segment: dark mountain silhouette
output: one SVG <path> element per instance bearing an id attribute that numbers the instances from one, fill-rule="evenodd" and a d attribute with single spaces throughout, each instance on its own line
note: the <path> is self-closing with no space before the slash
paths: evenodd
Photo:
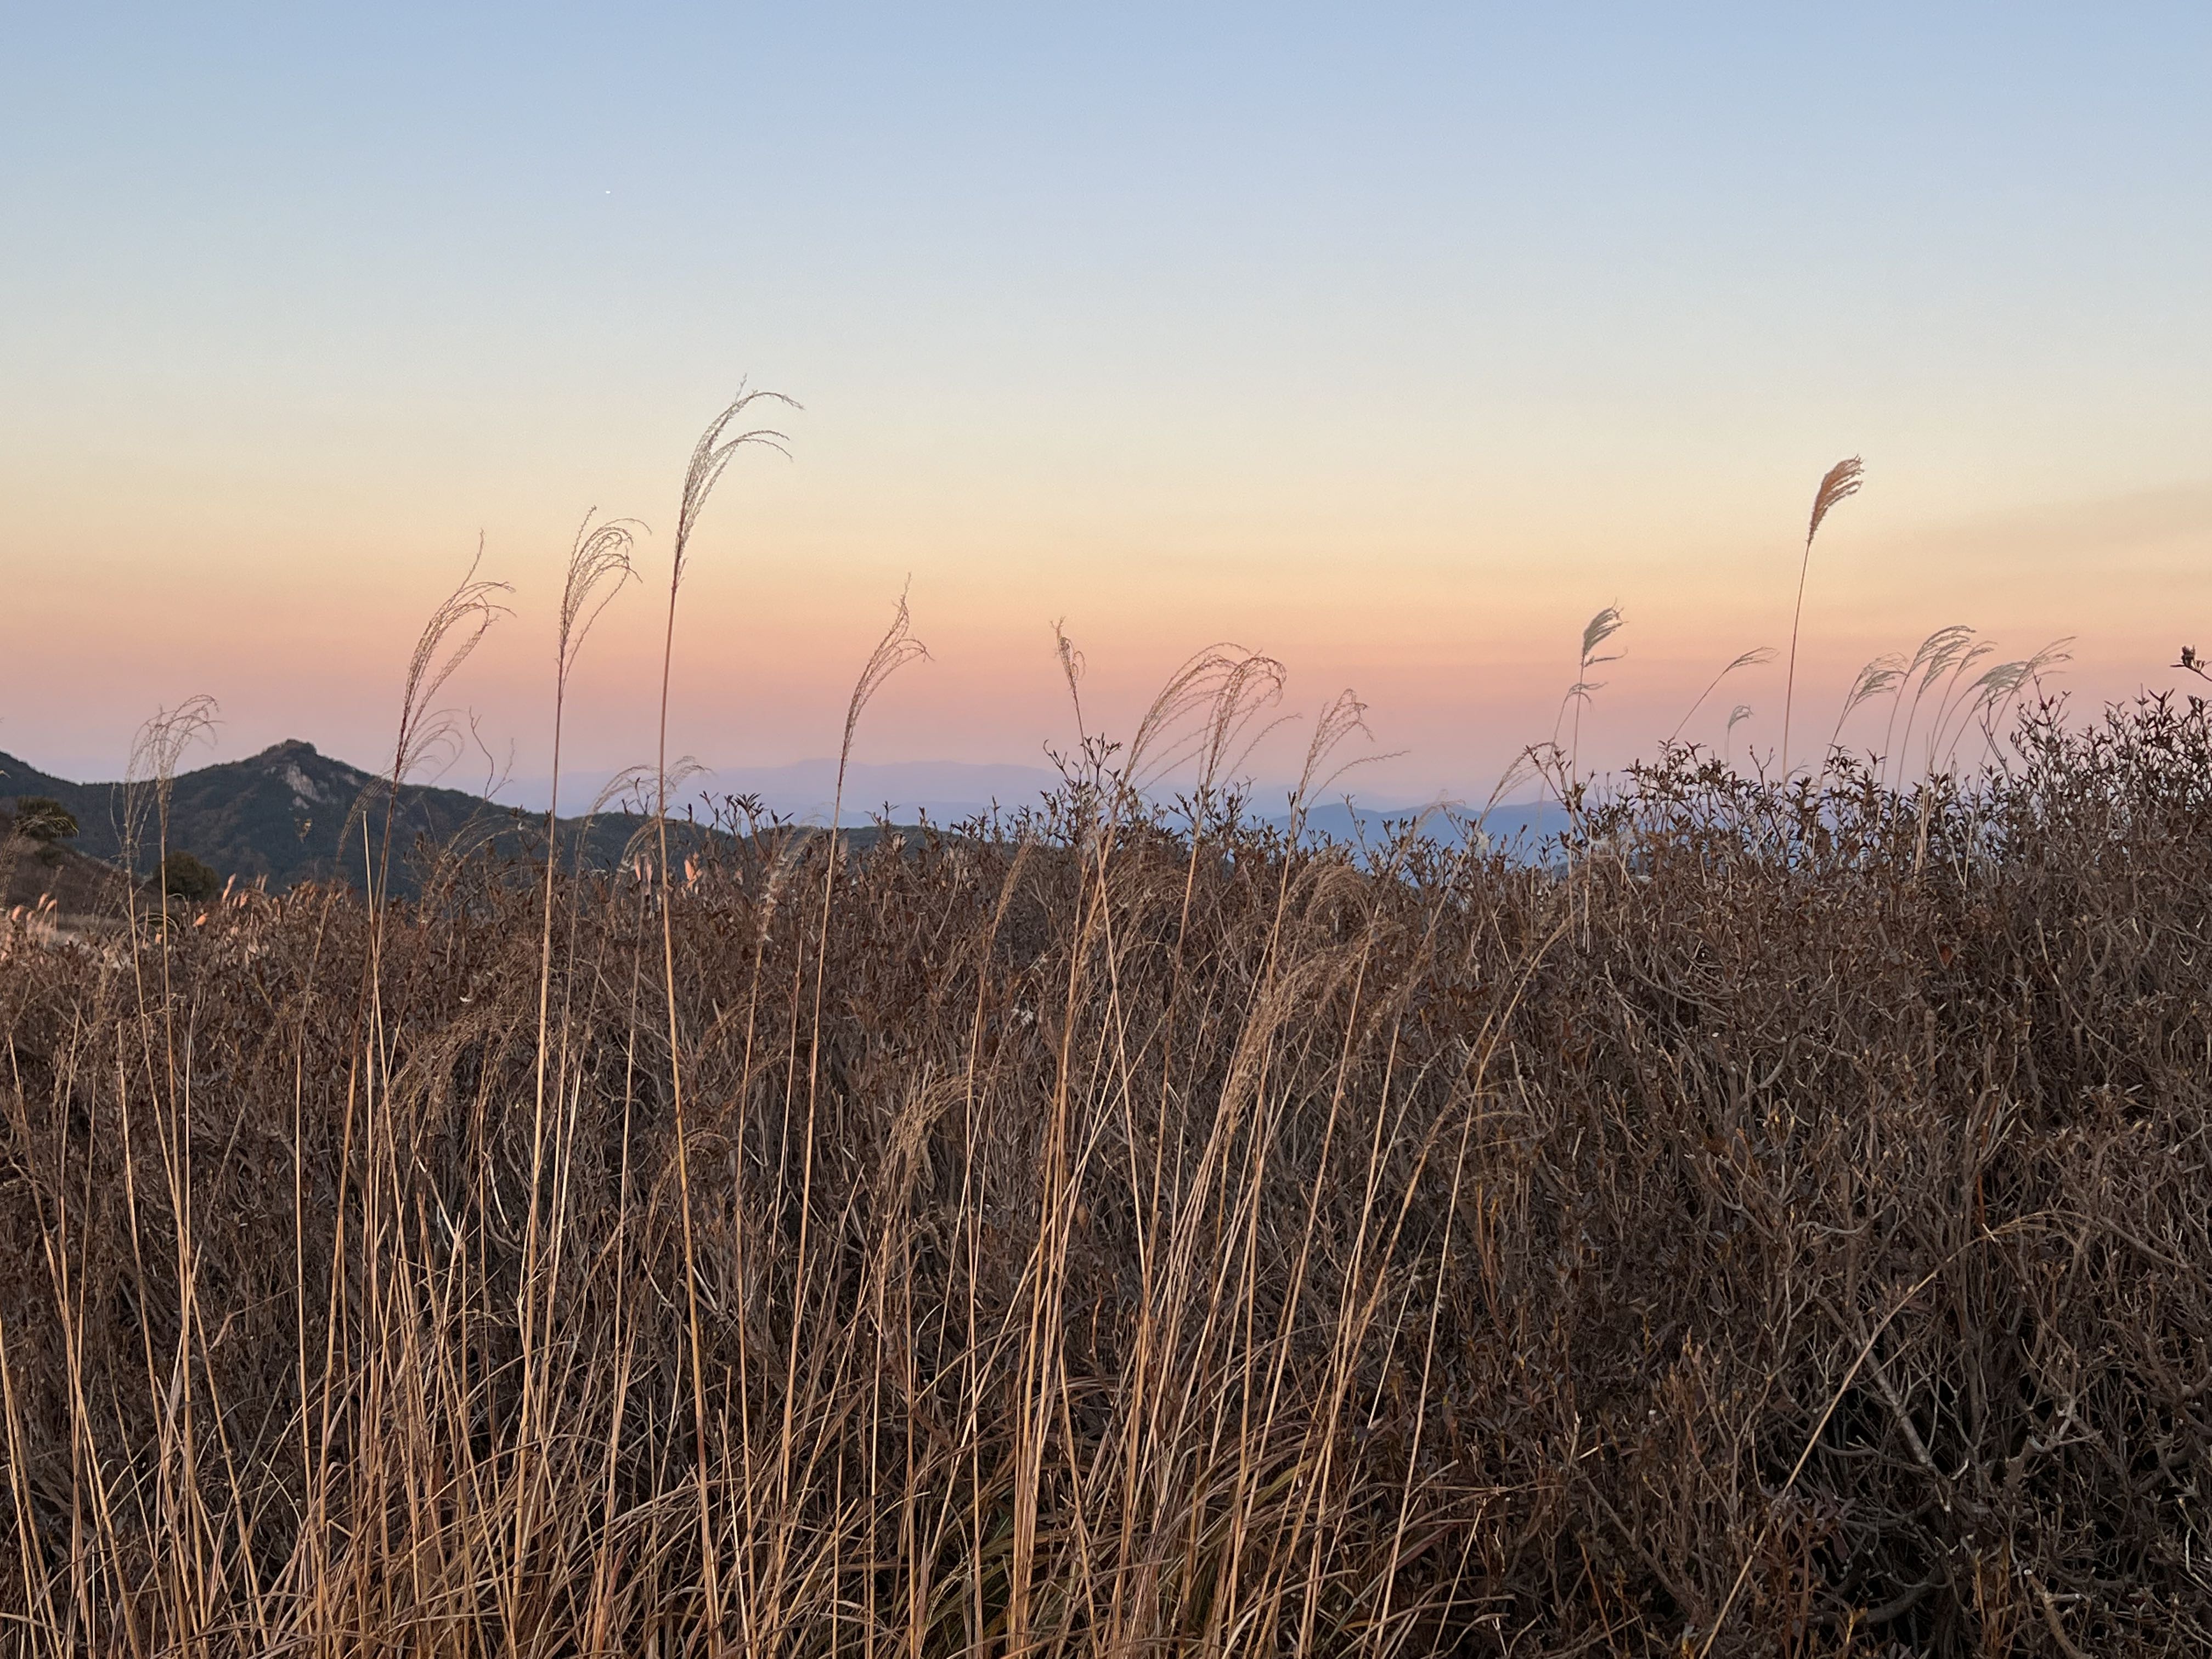
<path id="1" fill-rule="evenodd" d="M 291 739 L 246 759 L 178 774 L 169 791 L 166 842 L 171 852 L 189 852 L 223 876 L 283 890 L 302 880 L 342 880 L 361 888 L 372 857 L 381 862 L 389 791 L 384 779 L 319 752 L 309 743 Z M 417 891 L 423 872 L 438 855 L 490 847 L 495 854 L 514 857 L 542 855 L 544 817 L 454 789 L 408 785 L 390 801 L 392 891 Z M 134 803 L 131 788 L 121 783 L 76 783 L 0 752 L 0 811 L 23 796 L 52 796 L 76 816 L 79 827 L 73 850 L 91 859 L 149 872 L 160 854 L 150 790 L 141 792 L 137 803 L 143 825 L 127 860 L 125 844 Z M 560 823 L 563 860 L 594 867 L 611 866 L 647 819 L 631 811 L 613 811 Z M 672 845 L 694 845 L 702 830 L 672 823 Z"/>
<path id="2" fill-rule="evenodd" d="M 211 765 L 177 775 L 169 792 L 166 845 L 205 861 L 219 876 L 282 891 L 303 880 L 340 880 L 363 888 L 372 857 L 381 864 L 388 789 L 385 780 L 295 738 L 242 760 Z M 543 855 L 544 816 L 454 789 L 410 784 L 391 802 L 390 890 L 399 896 L 419 892 L 422 875 L 440 856 L 489 848 L 494 856 L 533 860 Z M 159 857 L 158 826 L 150 809 L 151 790 L 139 793 L 139 845 L 125 851 L 133 792 L 121 782 L 76 783 L 0 752 L 0 813 L 24 796 L 51 796 L 75 815 L 80 829 L 67 851 L 149 877 Z M 1324 801 L 1307 820 L 1308 831 L 1357 844 L 1388 842 L 1392 823 L 1419 817 L 1427 833 L 1455 841 L 1464 826 L 1452 813 L 1375 810 Z M 596 869 L 613 866 L 650 818 L 635 811 L 611 810 L 559 823 L 563 862 Z M 1496 809 L 1482 824 L 1492 838 L 1522 846 L 1524 855 L 1565 823 L 1558 808 L 1517 805 Z M 870 844 L 878 831 L 859 812 L 848 812 L 845 836 L 855 844 Z M 672 822 L 672 849 L 691 848 L 709 831 L 686 822 Z M 615 809 L 643 805 L 633 799 L 612 803 Z"/>

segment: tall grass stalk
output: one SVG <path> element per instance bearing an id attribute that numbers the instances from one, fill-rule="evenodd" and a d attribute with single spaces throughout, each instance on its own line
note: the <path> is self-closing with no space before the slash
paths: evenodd
<path id="1" fill-rule="evenodd" d="M 1665 744 L 1671 744 L 1676 741 L 1691 720 L 1729 675 L 1747 668 L 1766 665 L 1773 661 L 1778 654 L 1771 647 L 1759 647 L 1741 653 L 1724 665 L 1705 686 L 1665 739 Z"/>
<path id="2" fill-rule="evenodd" d="M 672 915 L 673 888 L 667 830 L 669 793 L 667 732 L 678 601 L 692 534 L 712 492 L 737 453 L 747 445 L 763 445 L 786 453 L 787 435 L 770 428 L 731 429 L 755 403 L 766 399 L 796 407 L 778 393 L 744 391 L 706 428 L 696 446 L 683 483 L 672 551 L 656 746 L 654 814 L 671 1096 L 684 1255 L 689 1348 L 692 1386 L 695 1464 L 705 1603 L 713 1652 L 720 1652 L 721 1596 L 708 1496 L 710 1473 L 707 1446 L 707 1401 L 702 1357 L 688 1141 Z"/>
<path id="3" fill-rule="evenodd" d="M 1790 775 L 1790 737 L 1794 702 L 1795 680 L 1804 599 L 1814 541 L 1826 517 L 1837 505 L 1858 491 L 1863 481 L 1863 464 L 1856 455 L 1837 463 L 1824 475 L 1816 490 L 1801 557 L 1800 580 L 1794 605 L 1785 690 L 1785 706 L 1779 760 L 1780 773 L 1786 779 Z"/>
<path id="4" fill-rule="evenodd" d="M 511 1596 L 520 1604 L 540 1496 L 542 1463 L 533 1456 L 536 1437 L 545 1433 L 550 1380 L 541 1361 L 541 1330 L 550 1322 L 551 1285 L 540 1271 L 546 1151 L 547 1081 L 552 1050 L 550 1024 L 554 935 L 560 862 L 559 789 L 568 679 L 585 640 L 603 611 L 633 574 L 634 526 L 620 521 L 593 526 L 588 514 L 570 549 L 556 623 L 550 767 L 544 854 L 545 867 L 538 988 L 529 1206 L 518 1312 L 523 1375 L 517 1442 Z M 553 1222 L 556 1240 L 567 1170 L 564 1158 L 557 1173 Z M 507 1632 L 510 1656 L 519 1652 L 520 1632 L 511 1624 Z"/>

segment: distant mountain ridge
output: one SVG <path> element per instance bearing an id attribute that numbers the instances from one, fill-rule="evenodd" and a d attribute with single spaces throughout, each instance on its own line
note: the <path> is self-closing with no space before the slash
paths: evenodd
<path id="1" fill-rule="evenodd" d="M 223 876 L 282 890 L 302 880 L 342 879 L 363 886 L 368 847 L 380 847 L 385 817 L 382 779 L 292 738 L 249 757 L 178 774 L 170 788 L 167 844 L 173 851 L 190 852 Z M 418 877 L 410 855 L 419 844 L 438 848 L 489 844 L 501 854 L 516 854 L 543 850 L 544 816 L 499 805 L 461 790 L 407 785 L 392 805 L 392 890 L 413 891 Z M 69 809 L 79 823 L 76 851 L 110 863 L 122 860 L 127 789 L 121 782 L 76 783 L 0 752 L 0 809 L 25 796 L 50 796 Z M 592 865 L 611 865 L 646 820 L 626 811 L 561 821 L 564 854 Z M 366 844 L 356 809 L 373 800 Z M 134 860 L 143 869 L 153 863 L 153 848 L 142 846 Z M 678 831 L 687 841 L 697 833 L 687 827 Z"/>
<path id="2" fill-rule="evenodd" d="M 923 813 L 939 823 L 1033 806 L 1062 784 L 1059 773 L 1038 766 L 947 762 L 854 762 L 847 768 L 841 812 L 846 823 L 866 823 L 888 807 L 892 817 L 904 822 Z M 754 796 L 766 811 L 800 823 L 827 823 L 837 793 L 838 762 L 833 757 L 817 757 L 776 765 L 736 765 L 712 768 L 700 781 L 717 800 L 726 796 Z M 584 799 L 617 774 L 605 770 L 577 769 L 562 774 L 563 797 Z M 543 811 L 550 785 L 544 776 L 510 779 L 503 793 Z"/>
<path id="3" fill-rule="evenodd" d="M 283 890 L 304 879 L 365 884 L 367 854 L 358 808 L 369 802 L 368 846 L 381 847 L 384 779 L 291 738 L 248 757 L 179 773 L 170 787 L 168 846 L 204 860 L 220 875 Z M 416 850 L 490 847 L 495 854 L 516 857 L 542 854 L 544 814 L 452 788 L 410 785 L 400 790 L 392 811 L 392 891 L 411 894 L 417 887 Z M 0 811 L 24 796 L 51 796 L 78 819 L 75 851 L 107 863 L 121 862 L 127 790 L 120 782 L 71 782 L 0 752 Z M 1456 842 L 1465 819 L 1447 808 L 1378 808 L 1323 799 L 1306 817 L 1308 832 L 1352 843 L 1387 842 L 1390 826 L 1419 818 L 1425 833 Z M 559 820 L 563 860 L 597 868 L 611 866 L 649 818 L 630 811 L 611 811 Z M 923 763 L 859 768 L 848 779 L 842 815 L 848 831 L 860 840 L 897 785 L 921 781 Z M 763 792 L 766 807 L 803 821 L 826 821 L 835 762 L 812 762 L 780 769 L 783 790 Z M 1564 828 L 1564 814 L 1554 806 L 1521 804 L 1494 808 L 1480 826 L 1492 839 L 1527 848 Z M 987 788 L 1009 812 L 1036 803 L 1054 779 L 1037 769 L 974 767 L 963 781 Z M 920 808 L 940 823 L 984 810 L 981 803 L 889 799 L 901 817 Z M 705 830 L 672 820 L 672 830 L 687 846 Z M 585 775 L 563 792 L 581 799 L 599 780 Z M 155 860 L 151 845 L 139 848 L 135 862 L 143 873 Z M 1250 815 L 1285 828 L 1287 817 L 1260 811 Z"/>

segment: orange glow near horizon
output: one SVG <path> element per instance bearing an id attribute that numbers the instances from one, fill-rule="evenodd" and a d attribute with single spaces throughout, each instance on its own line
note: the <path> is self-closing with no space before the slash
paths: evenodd
<path id="1" fill-rule="evenodd" d="M 927 534 L 943 500 L 886 506 L 878 524 L 837 501 L 859 483 L 748 457 L 702 526 L 680 611 L 672 741 L 714 765 L 774 763 L 834 752 L 848 684 L 904 583 L 933 660 L 904 672 L 869 711 L 858 745 L 863 757 L 1040 763 L 1046 744 L 1068 744 L 1074 725 L 1050 645 L 1060 617 L 1091 664 L 1082 690 L 1092 726 L 1124 734 L 1176 661 L 1218 639 L 1269 652 L 1291 670 L 1285 712 L 1308 713 L 1346 685 L 1365 698 L 1379 749 L 1402 752 L 1358 774 L 1362 793 L 1390 799 L 1483 791 L 1522 746 L 1551 735 L 1583 620 L 1601 604 L 1620 602 L 1628 619 L 1582 723 L 1585 760 L 1607 768 L 1652 751 L 1723 662 L 1752 646 L 1785 647 L 1796 558 L 1779 489 L 1723 520 L 1706 501 L 1639 503 L 1647 546 L 1607 556 L 1613 509 L 1552 516 L 1521 503 L 1516 527 L 1456 540 L 1431 512 L 1334 523 L 1323 503 L 1303 524 L 1270 502 L 1243 536 L 1224 507 L 1194 523 L 1162 509 L 997 512 L 968 539 Z M 0 745 L 37 763 L 118 770 L 131 728 L 156 704 L 204 690 L 225 708 L 220 758 L 293 736 L 371 766 L 387 744 L 399 669 L 422 616 L 466 566 L 470 545 L 394 556 L 385 550 L 431 540 L 418 522 L 386 535 L 264 522 L 227 540 L 223 502 L 169 516 L 171 544 L 151 560 L 88 550 L 32 570 L 15 590 L 50 624 L 9 641 L 10 714 Z M 1857 665 L 1954 620 L 1977 625 L 2012 657 L 2071 633 L 2075 661 L 2051 684 L 2092 701 L 2172 684 L 2173 618 L 2201 596 L 2212 489 L 2185 489 L 1916 523 L 1887 501 L 1878 465 L 1863 496 L 1837 509 L 1815 550 L 1800 665 L 1801 733 L 1821 739 Z M 514 583 L 513 607 L 453 686 L 490 747 L 521 776 L 542 774 L 550 706 L 548 629 L 566 523 L 541 517 L 486 527 L 485 572 Z M 570 701 L 568 766 L 611 768 L 650 752 L 665 590 L 660 541 L 641 544 L 641 577 L 608 612 L 584 652 Z M 1770 750 L 1779 737 L 1781 663 L 1731 676 L 1686 728 L 1686 738 L 1718 745 L 1736 702 L 1758 711 L 1732 738 Z M 73 681 L 71 731 L 33 727 L 21 688 Z M 1293 726 L 1254 757 L 1261 779 L 1294 775 L 1304 740 Z M 229 576 L 219 587 L 197 579 L 218 546 Z M 57 523 L 38 530 L 51 544 L 88 533 Z M 2106 579 L 2074 584 L 2085 564 Z"/>

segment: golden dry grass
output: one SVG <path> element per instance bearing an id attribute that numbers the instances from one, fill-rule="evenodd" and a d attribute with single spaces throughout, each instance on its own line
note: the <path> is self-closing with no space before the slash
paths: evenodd
<path id="1" fill-rule="evenodd" d="M 2205 1498 L 2212 1333 L 2203 951 L 2212 747 L 2202 713 L 2150 707 L 2092 735 L 2034 732 L 2010 780 L 1901 798 L 1861 775 L 1784 791 L 1678 760 L 1595 814 L 1573 903 L 1553 872 L 1411 839 L 1367 862 L 1218 820 L 1194 836 L 1071 804 L 1016 833 L 836 850 L 820 836 L 734 843 L 687 884 L 560 879 L 542 1043 L 543 890 L 481 863 L 381 918 L 342 891 L 252 897 L 109 958 L 13 939 L 0 968 L 6 1162 L 0 1188 L 0 1350 L 14 1570 L 0 1585 L 7 1646 L 24 1653 L 1090 1652 L 1667 1652 L 1703 1644 L 1735 1590 L 1715 1652 L 2032 1652 L 2185 1651 L 2208 1634 Z M 690 1101 L 680 1164 L 666 1034 L 673 1015 Z"/>
<path id="2" fill-rule="evenodd" d="M 1878 763 L 1764 781 L 1675 747 L 1601 801 L 1553 754 L 1576 829 L 1549 861 L 1412 832 L 1357 854 L 1241 819 L 1233 778 L 1280 692 L 1279 665 L 1229 646 L 1194 656 L 1122 751 L 1085 726 L 1062 794 L 1017 820 L 875 841 L 774 829 L 599 872 L 444 858 L 405 903 L 327 887 L 234 896 L 199 917 L 143 915 L 112 946 L 0 922 L 0 1651 L 45 1656 L 1517 1654 L 2177 1654 L 2212 1646 L 2212 733 L 2203 706 L 2148 702 L 2081 728 L 2030 708 L 2000 767 L 1901 786 Z M 1996 706 L 1948 634 L 1875 686 L 1941 735 Z M 436 726 L 430 695 L 495 599 L 465 585 L 418 651 L 394 774 Z M 606 529 L 578 541 L 556 683 L 629 550 Z M 1346 693 L 1319 720 L 1301 793 L 1325 787 L 1364 712 Z M 1158 813 L 1125 786 L 1174 760 L 1198 769 L 1188 817 Z M 150 733 L 143 822 L 158 841 L 162 772 L 194 714 Z M 850 710 L 915 651 L 902 605 Z M 710 432 L 684 495 L 686 532 L 726 456 Z"/>

